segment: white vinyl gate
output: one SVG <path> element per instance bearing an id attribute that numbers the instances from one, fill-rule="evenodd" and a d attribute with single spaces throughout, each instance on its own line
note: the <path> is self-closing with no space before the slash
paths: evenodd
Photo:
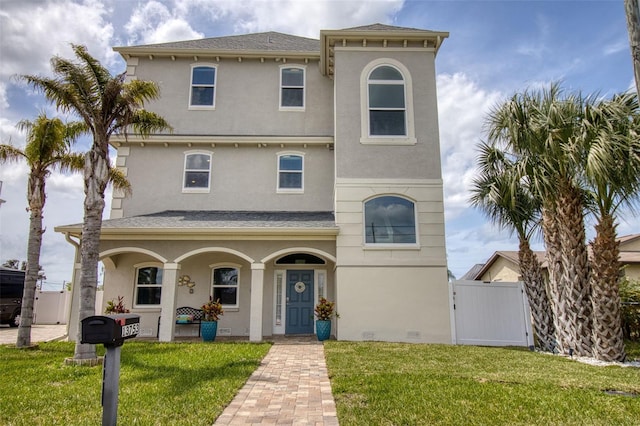
<path id="1" fill-rule="evenodd" d="M 494 346 L 533 346 L 533 337 L 529 307 L 522 282 L 509 283 L 505 282 L 455 281 L 450 286 L 452 302 L 453 342 L 459 344 Z"/>

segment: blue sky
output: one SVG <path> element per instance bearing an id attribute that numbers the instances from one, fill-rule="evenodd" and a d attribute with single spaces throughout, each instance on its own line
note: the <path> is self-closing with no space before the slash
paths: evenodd
<path id="1" fill-rule="evenodd" d="M 55 108 L 14 78 L 16 74 L 49 74 L 49 59 L 56 54 L 71 58 L 69 43 L 83 44 L 116 74 L 124 69 L 124 61 L 111 50 L 113 46 L 141 44 L 268 31 L 318 38 L 320 29 L 337 29 L 376 23 L 451 32 L 439 52 L 436 63 L 448 257 L 449 267 L 458 278 L 475 264 L 485 262 L 495 250 L 517 250 L 517 241 L 507 232 L 497 229 L 468 205 L 470 183 L 474 175 L 475 146 L 483 139 L 483 120 L 490 108 L 516 91 L 544 86 L 552 81 L 561 81 L 566 89 L 609 96 L 633 87 L 633 74 L 624 11 L 623 0 L 487 1 L 412 1 L 390 0 L 347 1 L 335 0 L 222 1 L 210 0 L 139 1 L 119 0 L 0 0 L 0 135 L 2 142 L 24 146 L 24 136 L 13 127 L 21 118 L 33 119 L 41 110 L 55 116 Z M 62 282 L 72 277 L 73 249 L 53 228 L 59 225 L 82 222 L 82 178 L 54 173 L 48 181 L 48 197 L 44 215 L 46 228 L 41 259 L 50 288 L 61 289 Z M 0 208 L 0 261 L 12 258 L 25 259 L 29 215 L 25 212 L 27 168 L 24 164 L 2 164 L 0 168 L 0 178 L 4 183 L 0 197 L 7 201 Z M 639 233 L 637 218 L 626 215 L 619 225 L 619 234 Z M 77 145 L 78 150 L 86 149 L 90 141 L 84 140 Z"/>

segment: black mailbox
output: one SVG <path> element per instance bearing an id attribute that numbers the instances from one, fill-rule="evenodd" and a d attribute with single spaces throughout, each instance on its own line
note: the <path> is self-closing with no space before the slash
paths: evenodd
<path id="1" fill-rule="evenodd" d="M 140 325 L 140 316 L 133 314 L 115 314 L 104 316 L 91 316 L 82 320 L 81 343 L 86 344 L 101 344 L 118 346 L 123 344 L 124 340 L 138 336 Z"/>

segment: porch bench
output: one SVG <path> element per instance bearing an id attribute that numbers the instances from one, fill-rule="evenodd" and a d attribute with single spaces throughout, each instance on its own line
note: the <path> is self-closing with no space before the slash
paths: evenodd
<path id="1" fill-rule="evenodd" d="M 198 337 L 202 336 L 201 335 L 201 323 L 203 315 L 203 310 L 190 307 L 177 307 L 174 320 L 177 325 L 191 325 L 198 324 Z M 159 316 L 158 319 L 157 337 L 159 337 L 159 332 L 161 316 Z"/>

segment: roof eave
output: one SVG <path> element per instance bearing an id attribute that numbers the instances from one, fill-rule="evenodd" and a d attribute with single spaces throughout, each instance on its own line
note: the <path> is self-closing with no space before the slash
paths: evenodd
<path id="1" fill-rule="evenodd" d="M 276 50 L 246 50 L 224 49 L 191 48 L 185 49 L 149 46 L 123 46 L 113 48 L 114 51 L 119 53 L 125 60 L 130 57 L 143 56 L 182 57 L 200 56 L 205 57 L 236 58 L 263 58 L 267 57 L 272 58 L 320 58 L 320 52 L 316 51 Z"/>

